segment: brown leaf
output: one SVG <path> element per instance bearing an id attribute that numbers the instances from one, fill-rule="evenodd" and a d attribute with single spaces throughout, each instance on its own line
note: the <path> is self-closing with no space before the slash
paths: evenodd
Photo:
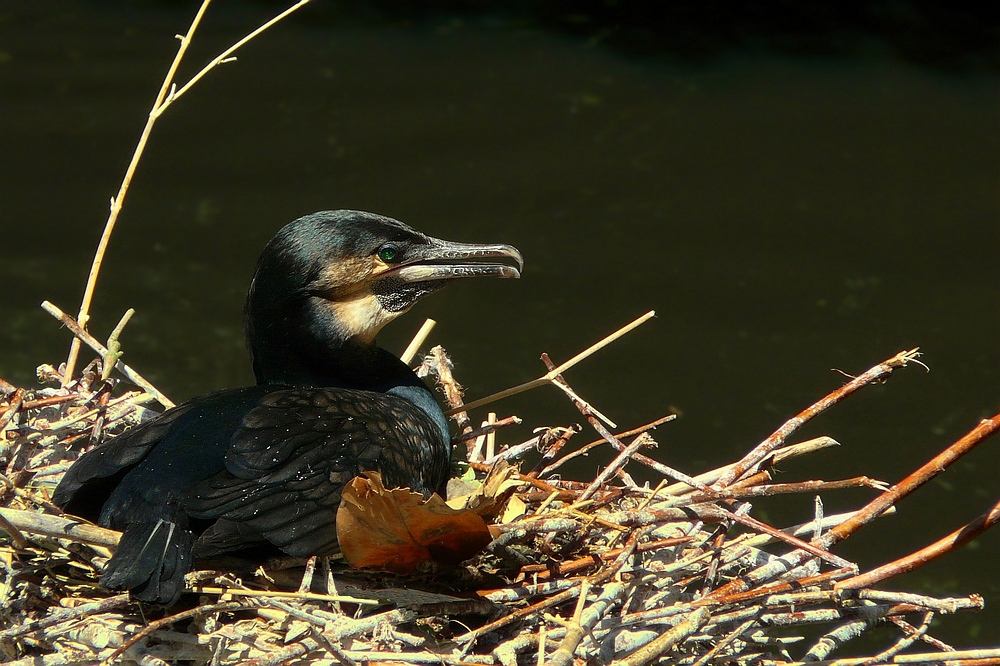
<path id="1" fill-rule="evenodd" d="M 362 476 L 356 477 L 344 488 L 337 516 L 337 531 L 342 554 L 353 567 L 378 568 L 399 573 L 411 573 L 423 564 L 432 562 L 445 565 L 454 565 L 472 556 L 490 543 L 491 537 L 484 520 L 473 511 L 452 509 L 436 494 L 425 501 L 422 496 L 407 489 L 385 489 L 377 472 L 367 472 Z"/>

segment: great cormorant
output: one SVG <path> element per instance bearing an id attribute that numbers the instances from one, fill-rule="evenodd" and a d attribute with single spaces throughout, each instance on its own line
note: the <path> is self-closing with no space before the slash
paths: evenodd
<path id="1" fill-rule="evenodd" d="M 408 487 L 426 495 L 443 489 L 449 471 L 450 439 L 445 416 L 428 388 L 403 362 L 374 343 L 378 330 L 422 298 L 461 277 L 518 277 L 523 259 L 513 246 L 454 243 L 431 238 L 395 220 L 363 211 L 325 211 L 303 217 L 282 228 L 264 248 L 250 287 L 245 310 L 247 340 L 257 385 L 225 390 L 198 397 L 124 433 L 79 457 L 55 490 L 54 502 L 68 511 L 124 533 L 100 581 L 105 588 L 130 591 L 140 600 L 169 604 L 177 601 L 194 558 L 270 544 L 295 557 L 337 552 L 336 514 L 343 485 L 361 471 L 378 470 L 387 487 Z"/>

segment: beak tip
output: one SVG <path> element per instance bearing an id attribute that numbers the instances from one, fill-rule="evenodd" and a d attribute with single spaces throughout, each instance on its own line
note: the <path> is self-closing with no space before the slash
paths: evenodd
<path id="1" fill-rule="evenodd" d="M 521 272 L 523 272 L 524 262 L 523 256 L 519 250 L 513 246 L 507 245 L 506 248 L 508 256 L 516 261 L 517 265 L 517 271 L 518 275 L 514 277 L 519 277 Z"/>

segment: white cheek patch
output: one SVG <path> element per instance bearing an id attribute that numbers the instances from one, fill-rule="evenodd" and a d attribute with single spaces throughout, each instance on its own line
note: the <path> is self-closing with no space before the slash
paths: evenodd
<path id="1" fill-rule="evenodd" d="M 378 298 L 370 292 L 345 301 L 330 301 L 329 306 L 333 311 L 338 324 L 346 337 L 354 338 L 367 343 L 373 342 L 377 334 L 384 325 L 404 312 L 389 312 L 380 303 Z"/>

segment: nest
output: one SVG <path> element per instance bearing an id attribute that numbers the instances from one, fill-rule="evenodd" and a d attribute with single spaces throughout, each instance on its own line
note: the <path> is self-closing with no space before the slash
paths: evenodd
<path id="1" fill-rule="evenodd" d="M 981 596 L 942 598 L 880 590 L 879 584 L 977 536 L 1000 516 L 997 508 L 924 550 L 865 573 L 830 549 L 875 519 L 1000 427 L 1000 415 L 983 423 L 893 487 L 867 478 L 772 483 L 770 466 L 836 444 L 828 437 L 793 443 L 792 436 L 808 420 L 864 386 L 885 380 L 894 370 L 916 361 L 916 350 L 898 354 L 843 385 L 789 421 L 735 463 L 691 477 L 646 455 L 656 445 L 651 430 L 671 417 L 614 435 L 597 411 L 573 392 L 552 363 L 543 379 L 562 388 L 600 438 L 577 447 L 578 425 L 538 429 L 532 440 L 507 447 L 496 444 L 497 431 L 520 420 L 512 416 L 472 427 L 444 351 L 436 347 L 420 366 L 420 373 L 435 377 L 456 414 L 463 483 L 489 497 L 492 542 L 459 568 L 403 576 L 353 569 L 337 559 L 246 561 L 232 559 L 198 564 L 180 605 L 163 610 L 102 590 L 96 582 L 120 535 L 64 514 L 47 499 L 58 479 L 80 453 L 144 418 L 148 401 L 168 401 L 151 387 L 129 391 L 102 371 L 100 358 L 68 384 L 51 366 L 40 367 L 40 378 L 66 387 L 30 390 L 0 384 L 0 461 L 5 467 L 0 540 L 0 643 L 6 660 L 14 664 L 179 663 L 263 665 L 386 662 L 465 664 L 725 664 L 1000 663 L 1000 649 L 959 651 L 927 634 L 932 617 L 983 608 Z M 751 516 L 754 498 L 840 489 L 871 488 L 875 498 L 851 514 L 825 515 L 820 502 L 804 524 L 778 530 Z M 563 463 L 596 447 L 613 447 L 616 457 L 590 481 L 564 480 L 555 473 Z M 896 632 L 877 654 L 827 662 L 833 652 L 877 625 L 888 625 Z M 641 464 L 660 476 L 660 483 L 637 485 L 628 472 Z M 103 357 L 137 381 L 142 379 L 96 343 Z M 518 469 L 517 460 L 534 450 L 537 463 Z"/>

